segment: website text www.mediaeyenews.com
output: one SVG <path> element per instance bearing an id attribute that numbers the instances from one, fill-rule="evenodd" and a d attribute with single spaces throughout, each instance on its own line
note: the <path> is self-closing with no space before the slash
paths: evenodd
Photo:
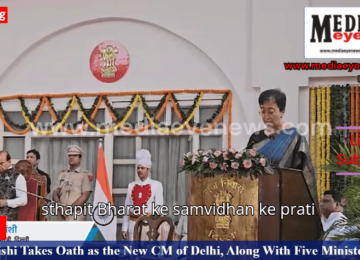
<path id="1" fill-rule="evenodd" d="M 360 70 L 360 63 L 339 63 L 335 61 L 331 61 L 330 63 L 314 63 L 298 62 L 292 63 L 290 62 L 284 63 L 285 70 L 335 70 L 347 70 L 350 72 L 353 70 Z"/>

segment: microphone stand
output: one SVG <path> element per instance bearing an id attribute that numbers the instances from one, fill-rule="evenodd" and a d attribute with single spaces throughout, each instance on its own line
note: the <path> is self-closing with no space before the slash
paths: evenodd
<path id="1" fill-rule="evenodd" d="M 57 202 L 46 198 L 32 193 L 13 187 L 10 187 L 10 188 L 23 192 L 38 198 L 45 200 L 45 202 L 50 203 L 57 203 Z M 66 206 L 66 205 L 58 203 L 58 205 L 65 206 Z"/>

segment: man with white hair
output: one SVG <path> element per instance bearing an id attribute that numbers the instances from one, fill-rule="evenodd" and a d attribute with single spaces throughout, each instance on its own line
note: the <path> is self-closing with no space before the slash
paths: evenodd
<path id="1" fill-rule="evenodd" d="M 6 216 L 7 221 L 18 221 L 18 215 L 19 207 L 26 205 L 28 201 L 26 181 L 23 175 L 18 173 L 14 169 L 11 164 L 11 158 L 10 154 L 6 151 L 0 151 L 0 216 Z"/>
<path id="2" fill-rule="evenodd" d="M 152 210 L 152 204 L 154 201 L 155 205 L 163 205 L 163 187 L 161 183 L 150 178 L 151 160 L 151 155 L 148 150 L 142 149 L 136 153 L 136 159 L 137 171 L 139 179 L 129 184 L 126 198 L 125 203 L 125 207 L 130 205 L 137 206 L 141 207 L 143 204 L 147 205 L 146 210 L 143 214 L 151 214 Z M 134 225 L 137 219 L 143 215 L 134 215 L 130 209 L 130 215 L 125 215 L 123 219 L 122 233 L 122 237 L 125 239 L 133 240 Z M 129 235 L 126 233 L 129 232 Z"/>

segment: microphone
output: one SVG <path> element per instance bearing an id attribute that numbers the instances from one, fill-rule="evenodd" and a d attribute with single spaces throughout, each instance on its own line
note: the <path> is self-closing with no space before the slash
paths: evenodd
<path id="1" fill-rule="evenodd" d="M 15 189 L 15 190 L 23 192 L 35 197 L 45 200 L 45 202 L 49 203 L 53 203 L 56 201 L 51 200 L 46 198 L 33 193 L 22 190 L 15 187 L 15 185 L 11 185 L 10 187 L 11 189 Z M 60 205 L 66 206 L 65 205 L 57 203 Z"/>
<path id="2" fill-rule="evenodd" d="M 246 150 L 250 148 L 254 143 L 255 145 L 255 141 L 254 140 L 247 146 L 246 146 L 244 150 Z"/>

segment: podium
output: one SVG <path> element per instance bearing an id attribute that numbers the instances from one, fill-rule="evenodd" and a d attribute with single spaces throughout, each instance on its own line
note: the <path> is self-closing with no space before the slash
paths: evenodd
<path id="1" fill-rule="evenodd" d="M 27 192 L 46 198 L 47 194 L 47 181 L 46 176 L 41 175 L 34 170 L 32 166 L 27 160 L 21 160 L 16 163 L 15 168 L 16 172 L 20 173 L 25 177 L 27 188 Z M 41 215 L 41 207 L 47 203 L 43 200 L 27 193 L 28 203 L 19 209 L 18 221 L 46 221 L 46 216 Z"/>
<path id="2" fill-rule="evenodd" d="M 232 175 L 217 175 L 213 177 L 196 177 L 192 174 L 188 174 L 188 206 L 195 205 L 201 206 L 222 205 L 227 202 L 237 209 L 243 209 L 243 212 L 239 211 L 234 215 L 230 209 L 230 215 L 216 214 L 197 216 L 193 215 L 188 217 L 189 239 L 193 241 L 214 240 L 225 240 L 229 241 L 244 240 L 256 241 L 297 240 L 317 240 L 321 233 L 321 223 L 317 203 L 313 201 L 304 177 L 302 171 L 291 169 L 274 169 L 274 174 L 268 175 L 263 175 L 258 178 L 254 178 Z M 293 215 L 288 214 L 281 219 L 281 209 L 287 206 L 290 210 L 292 205 L 297 207 Z M 306 209 L 306 204 L 310 210 L 310 206 L 314 205 L 310 211 L 310 215 L 306 214 L 298 214 L 298 210 L 302 208 Z M 267 206 L 266 211 L 263 210 L 261 215 L 259 205 L 261 203 L 262 207 Z M 268 210 L 270 206 L 274 207 L 272 211 Z M 275 215 L 264 214 L 264 212 L 273 214 Z"/>

